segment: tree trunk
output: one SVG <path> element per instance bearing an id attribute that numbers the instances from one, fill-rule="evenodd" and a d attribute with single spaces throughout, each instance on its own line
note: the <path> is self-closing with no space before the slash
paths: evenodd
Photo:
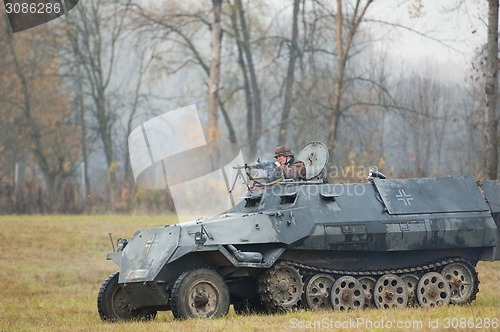
<path id="1" fill-rule="evenodd" d="M 249 147 L 249 156 L 251 160 L 255 157 L 256 149 L 255 140 L 253 134 L 254 129 L 253 116 L 254 118 L 253 109 L 253 105 L 252 94 L 248 72 L 248 70 L 244 56 L 244 44 L 238 26 L 238 10 L 237 6 L 241 6 L 241 0 L 236 0 L 235 5 L 231 6 L 231 20 L 235 38 L 238 54 L 238 64 L 241 70 L 243 78 L 243 85 L 245 96 L 245 101 L 247 110 L 246 123 L 247 136 Z"/>
<path id="2" fill-rule="evenodd" d="M 282 113 L 280 125 L 279 127 L 278 144 L 281 145 L 285 144 L 287 139 L 287 130 L 290 124 L 290 114 L 292 105 L 293 91 L 294 76 L 295 70 L 295 65 L 297 56 L 297 52 L 298 44 L 297 46 L 298 32 L 298 16 L 300 4 L 300 0 L 294 0 L 293 13 L 292 34 L 290 44 L 290 52 L 286 80 L 284 105 Z"/>
<path id="3" fill-rule="evenodd" d="M 140 59 L 140 63 L 138 80 L 134 92 L 134 98 L 131 111 L 127 119 L 126 134 L 127 139 L 132 131 L 132 127 L 133 121 L 136 115 L 139 105 L 140 93 L 143 81 L 143 77 L 148 65 L 147 63 L 144 69 L 144 63 L 145 51 L 142 52 Z M 132 187 L 133 181 L 132 171 L 131 167 L 129 150 L 128 144 L 125 150 L 124 161 L 124 170 L 125 168 L 124 180 L 127 184 L 127 187 Z"/>
<path id="4" fill-rule="evenodd" d="M 85 193 L 88 196 L 91 192 L 90 182 L 88 172 L 88 157 L 86 137 L 87 137 L 86 122 L 85 116 L 84 95 L 83 86 L 80 71 L 80 64 L 78 64 L 78 99 L 79 115 L 81 130 L 81 138 L 82 156 L 84 168 Z M 83 202 L 84 200 L 86 206 L 86 197 L 83 197 Z"/>
<path id="5" fill-rule="evenodd" d="M 108 116 L 106 109 L 106 101 L 105 92 L 103 87 L 96 87 L 98 90 L 95 102 L 97 110 L 96 111 L 98 126 L 98 132 L 102 141 L 107 168 L 106 173 L 108 183 L 106 185 L 107 203 L 107 207 L 109 210 L 114 212 L 114 207 L 116 184 L 117 182 L 115 170 L 117 165 L 115 164 L 111 129 L 112 125 Z"/>
<path id="6" fill-rule="evenodd" d="M 213 8 L 214 20 L 211 27 L 212 38 L 212 43 L 210 67 L 210 72 L 208 88 L 208 117 L 207 140 L 209 144 L 214 143 L 218 141 L 218 92 L 220 76 L 221 44 L 222 37 L 221 24 L 221 10 L 222 0 L 212 0 Z"/>
<path id="7" fill-rule="evenodd" d="M 496 113 L 498 90 L 498 24 L 499 0 L 488 0 L 488 29 L 487 54 L 488 64 L 487 79 L 485 88 L 487 111 L 487 133 L 486 162 L 487 176 L 491 179 L 497 179 L 498 165 L 498 136 L 497 132 L 498 124 L 498 119 Z"/>
<path id="8" fill-rule="evenodd" d="M 337 74 L 334 82 L 332 100 L 332 112 L 329 119 L 329 127 L 328 148 L 330 152 L 330 158 L 332 162 L 336 145 L 338 128 L 337 128 L 341 112 L 340 105 L 342 93 L 342 88 L 344 76 L 346 59 L 348 49 L 344 53 L 343 34 L 343 21 L 342 0 L 337 0 L 336 34 L 337 54 Z"/>
<path id="9" fill-rule="evenodd" d="M 236 0 L 235 3 L 238 11 L 243 39 L 242 42 L 243 50 L 245 55 L 250 81 L 252 102 L 253 118 L 253 124 L 252 139 L 249 141 L 250 145 L 250 151 L 249 153 L 251 158 L 255 157 L 258 143 L 262 133 L 262 122 L 261 99 L 260 91 L 252 56 L 249 31 L 247 27 L 245 15 L 241 0 Z"/>

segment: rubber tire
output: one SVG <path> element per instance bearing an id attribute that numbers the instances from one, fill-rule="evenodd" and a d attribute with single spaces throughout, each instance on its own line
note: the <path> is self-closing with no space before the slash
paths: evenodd
<path id="1" fill-rule="evenodd" d="M 187 271 L 180 275 L 174 284 L 171 297 L 172 309 L 172 313 L 175 319 L 198 318 L 212 318 L 225 316 L 228 313 L 230 304 L 230 295 L 228 287 L 220 275 L 211 269 L 203 268 Z M 208 283 L 216 294 L 217 298 L 215 302 L 215 309 L 205 315 L 196 315 L 191 309 L 189 302 L 191 289 L 201 282 Z"/>
<path id="2" fill-rule="evenodd" d="M 122 287 L 118 282 L 119 276 L 119 272 L 115 272 L 108 277 L 101 286 L 97 299 L 97 304 L 98 310 L 101 320 L 106 321 L 119 321 L 142 320 L 152 320 L 156 317 L 157 311 L 155 310 L 145 308 L 135 309 L 129 308 L 125 310 L 115 307 L 114 301 L 117 295 L 119 296 L 122 291 Z M 129 307 L 128 303 L 125 304 Z"/>

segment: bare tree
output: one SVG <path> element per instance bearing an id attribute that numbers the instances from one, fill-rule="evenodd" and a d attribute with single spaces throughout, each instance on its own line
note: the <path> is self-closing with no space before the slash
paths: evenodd
<path id="1" fill-rule="evenodd" d="M 367 11 L 373 0 L 366 0 L 363 5 L 363 0 L 356 0 L 352 14 L 345 17 L 343 10 L 343 0 L 337 0 L 336 28 L 337 60 L 337 68 L 333 87 L 332 106 L 333 110 L 328 119 L 329 126 L 328 131 L 328 147 L 330 151 L 330 157 L 333 158 L 335 148 L 337 140 L 338 126 L 339 121 L 342 111 L 341 104 L 343 93 L 343 87 L 346 68 L 354 38 L 363 19 Z M 344 35 L 344 24 L 347 24 L 347 30 Z"/>
<path id="2" fill-rule="evenodd" d="M 232 12 L 231 16 L 232 20 L 232 26 L 239 54 L 239 64 L 242 71 L 247 109 L 247 132 L 249 144 L 249 154 L 250 158 L 254 158 L 262 131 L 262 109 L 261 94 L 254 63 L 249 27 L 248 26 L 245 11 L 241 0 L 235 0 L 235 4 L 231 6 Z M 238 29 L 238 19 L 240 24 Z"/>
<path id="3" fill-rule="evenodd" d="M 245 58 L 244 51 L 245 45 L 239 28 L 238 21 L 241 20 L 245 20 L 243 9 L 239 10 L 238 5 L 242 6 L 240 0 L 236 0 L 234 5 L 230 4 L 231 12 L 231 22 L 238 53 L 238 62 L 243 78 L 243 88 L 245 96 L 246 114 L 246 128 L 248 141 L 250 145 L 250 155 L 253 159 L 255 155 L 256 140 L 254 138 L 254 116 L 252 92 L 248 71 L 249 71 Z M 238 17 L 243 13 L 243 19 Z M 246 22 L 240 24 L 246 26 Z"/>
<path id="4" fill-rule="evenodd" d="M 218 141 L 218 126 L 217 119 L 218 121 L 219 84 L 220 78 L 221 56 L 222 33 L 221 24 L 221 20 L 222 0 L 212 0 L 213 6 L 213 14 L 214 18 L 211 27 L 211 43 L 212 41 L 211 51 L 210 70 L 208 86 L 208 117 L 207 140 L 210 144 Z"/>
<path id="5" fill-rule="evenodd" d="M 487 174 L 490 179 L 497 179 L 498 169 L 498 124 L 499 120 L 496 113 L 498 93 L 498 30 L 499 8 L 499 0 L 488 0 L 488 24 L 487 61 L 488 65 L 486 86 L 485 87 L 487 114 L 487 133 L 486 162 Z"/>
<path id="6" fill-rule="evenodd" d="M 0 100 L 0 109 L 6 112 L 13 112 L 12 130 L 17 132 L 18 148 L 27 151 L 34 159 L 34 164 L 30 165 L 34 170 L 36 164 L 39 168 L 47 188 L 47 203 L 42 206 L 50 211 L 64 208 L 59 200 L 61 196 L 60 188 L 64 181 L 72 175 L 74 163 L 80 157 L 76 148 L 75 150 L 77 126 L 71 122 L 71 102 L 67 97 L 67 88 L 64 84 L 63 78 L 59 73 L 58 58 L 57 54 L 59 42 L 56 34 L 48 30 L 44 34 L 20 36 L 14 39 L 6 20 L 0 32 L 4 38 L 0 38 L 1 47 L 8 50 L 5 55 L 6 66 L 1 68 L 2 76 L 8 77 L 10 81 L 6 88 L 4 100 Z M 16 151 L 17 157 L 22 155 Z"/>
<path id="7" fill-rule="evenodd" d="M 222 2 L 212 2 L 212 12 L 214 19 L 210 20 L 204 11 L 199 12 L 191 8 L 187 13 L 176 4 L 168 6 L 162 11 L 153 11 L 146 7 L 135 5 L 135 12 L 137 20 L 136 25 L 137 29 L 141 30 L 162 45 L 168 45 L 178 51 L 177 47 L 190 54 L 176 59 L 174 64 L 163 64 L 162 69 L 171 74 L 175 74 L 185 67 L 194 64 L 199 65 L 207 77 L 209 85 L 209 91 L 207 95 L 211 96 L 209 102 L 209 117 L 210 127 L 217 123 L 218 115 L 213 113 L 214 107 L 221 112 L 228 131 L 229 140 L 233 143 L 237 143 L 236 131 L 232 123 L 231 119 L 219 92 L 224 87 L 220 87 L 220 60 L 218 64 L 216 58 L 221 56 L 222 38 L 223 30 L 221 22 L 222 16 Z M 206 27 L 211 31 L 212 43 L 214 37 L 220 41 L 215 40 L 216 46 L 212 44 L 211 51 L 216 53 L 211 53 L 210 60 L 207 60 L 202 51 L 202 47 L 198 46 L 194 37 L 195 33 L 204 33 L 200 27 Z M 217 77 L 218 82 L 214 92 L 212 84 Z M 214 30 L 219 30 L 216 38 Z M 161 59 L 160 54 L 156 58 Z M 218 72 L 212 72 L 212 68 Z"/>
<path id="8" fill-rule="evenodd" d="M 104 4 L 96 0 L 92 0 L 78 6 L 67 15 L 68 23 L 67 36 L 72 47 L 67 59 L 70 66 L 81 68 L 81 77 L 76 78 L 83 83 L 83 87 L 90 98 L 92 107 L 89 108 L 96 124 L 96 131 L 102 143 L 107 167 L 107 173 L 110 183 L 106 187 L 108 199 L 108 208 L 113 209 L 114 192 L 117 181 L 116 177 L 117 161 L 113 144 L 113 133 L 117 118 L 116 110 L 111 107 L 110 92 L 110 85 L 116 64 L 118 43 L 125 30 L 124 24 L 131 4 L 131 0 L 115 0 Z"/>
<path id="9" fill-rule="evenodd" d="M 75 97 L 78 110 L 81 133 L 81 148 L 85 187 L 85 195 L 89 195 L 91 192 L 91 186 L 88 168 L 89 168 L 88 155 L 87 129 L 85 100 L 82 74 L 82 66 L 83 60 L 80 51 L 80 46 L 76 38 L 69 38 L 73 53 L 77 60 L 75 66 L 71 69 L 74 73 L 75 77 L 76 93 Z M 84 206 L 87 202 L 84 196 Z"/>
<path id="10" fill-rule="evenodd" d="M 286 143 L 287 129 L 289 125 L 289 119 L 292 106 L 293 90 L 295 67 L 297 56 L 298 47 L 297 43 L 298 39 L 298 17 L 300 4 L 300 0 L 294 0 L 292 22 L 292 33 L 289 45 L 289 59 L 286 77 L 284 102 L 279 129 L 278 142 L 280 145 Z"/>

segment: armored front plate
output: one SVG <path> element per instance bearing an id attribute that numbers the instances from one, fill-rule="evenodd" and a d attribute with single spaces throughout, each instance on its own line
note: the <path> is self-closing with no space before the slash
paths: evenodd
<path id="1" fill-rule="evenodd" d="M 119 283 L 132 282 L 152 281 L 156 277 L 160 270 L 167 262 L 179 245 L 180 226 L 170 226 L 138 231 L 134 237 L 124 249 L 121 264 L 121 269 L 119 279 Z"/>

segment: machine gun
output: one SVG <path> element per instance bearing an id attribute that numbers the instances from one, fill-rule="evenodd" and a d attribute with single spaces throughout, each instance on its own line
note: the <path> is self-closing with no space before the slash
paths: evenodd
<path id="1" fill-rule="evenodd" d="M 267 178 L 267 170 L 272 169 L 276 167 L 275 163 L 267 161 L 261 162 L 260 159 L 257 159 L 257 163 L 249 165 L 247 164 L 243 165 L 239 165 L 233 166 L 233 169 L 236 169 L 237 171 L 236 175 L 229 193 L 232 193 L 239 178 L 241 178 L 243 182 L 246 186 L 249 191 L 252 191 L 252 189 L 255 185 L 264 186 L 267 184 L 257 181 L 261 179 Z M 244 169 L 248 179 L 254 182 L 253 183 L 252 186 L 249 185 L 247 180 L 241 171 Z M 258 170 L 258 174 L 251 174 L 251 170 Z"/>

